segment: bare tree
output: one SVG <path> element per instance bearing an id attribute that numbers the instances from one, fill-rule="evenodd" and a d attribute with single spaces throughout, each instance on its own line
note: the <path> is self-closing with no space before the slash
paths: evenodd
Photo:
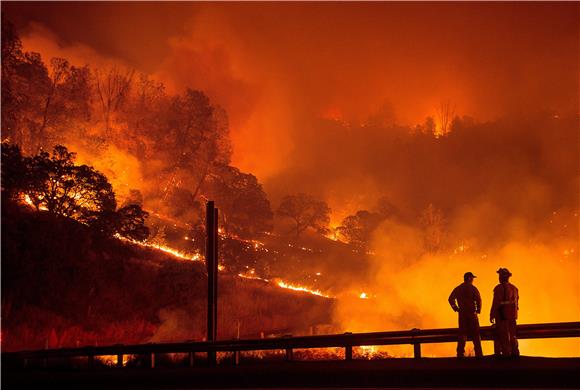
<path id="1" fill-rule="evenodd" d="M 117 67 L 113 67 L 104 73 L 98 70 L 95 72 L 96 86 L 98 97 L 101 104 L 101 108 L 105 127 L 105 136 L 107 140 L 110 137 L 111 115 L 116 112 L 127 97 L 129 93 L 134 73 L 134 70 L 120 71 Z"/>
<path id="2" fill-rule="evenodd" d="M 441 102 L 440 106 L 437 113 L 437 117 L 440 127 L 440 128 L 436 133 L 436 135 L 441 136 L 447 134 L 450 130 L 451 124 L 455 115 L 455 108 L 449 99 L 445 102 Z"/>
<path id="3" fill-rule="evenodd" d="M 324 234 L 327 230 L 330 219 L 330 214 L 331 210 L 325 202 L 306 194 L 301 193 L 294 195 L 289 195 L 283 198 L 278 210 L 278 214 L 293 221 L 293 230 L 297 239 L 302 232 L 309 228 L 312 228 Z"/>
<path id="4" fill-rule="evenodd" d="M 431 203 L 423 210 L 420 221 L 423 228 L 423 237 L 425 249 L 431 252 L 436 252 L 441 248 L 446 231 L 446 223 L 442 211 Z"/>
<path id="5" fill-rule="evenodd" d="M 67 60 L 60 58 L 53 58 L 51 61 L 50 84 L 45 98 L 42 115 L 42 121 L 36 135 L 36 148 L 38 151 L 43 144 L 45 135 L 45 131 L 49 121 L 49 117 L 56 95 L 58 86 L 65 80 L 70 70 L 70 66 Z"/>

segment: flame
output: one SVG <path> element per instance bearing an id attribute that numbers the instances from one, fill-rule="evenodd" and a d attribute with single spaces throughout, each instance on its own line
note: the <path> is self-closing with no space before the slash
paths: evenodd
<path id="1" fill-rule="evenodd" d="M 198 261 L 202 262 L 204 261 L 200 253 L 189 254 L 189 253 L 182 252 L 170 247 L 146 242 L 142 242 L 128 238 L 122 236 L 116 233 L 115 236 L 119 240 L 143 247 L 150 248 L 162 251 L 180 259 L 184 260 L 193 261 Z"/>
<path id="2" fill-rule="evenodd" d="M 25 194 L 22 198 L 23 203 L 31 207 L 36 209 L 36 207 L 31 198 L 29 195 Z M 40 205 L 39 205 L 38 209 L 44 211 L 48 210 L 46 206 Z"/>
<path id="3" fill-rule="evenodd" d="M 107 366 L 116 366 L 117 364 L 117 355 L 103 355 L 99 356 L 95 356 L 95 359 L 103 364 Z M 132 355 L 128 355 L 124 354 L 123 356 L 122 354 L 122 365 L 124 368 L 127 364 L 129 360 Z"/>
<path id="4" fill-rule="evenodd" d="M 255 275 L 255 270 L 251 270 L 245 273 L 239 273 L 238 276 L 239 277 L 247 279 L 264 281 L 265 282 L 269 283 L 270 281 L 271 280 L 267 279 Z"/>
<path id="5" fill-rule="evenodd" d="M 288 283 L 281 280 L 277 280 L 277 285 L 282 288 L 288 289 L 296 291 L 306 292 L 315 295 L 320 296 L 326 298 L 335 298 L 331 296 L 322 292 L 323 291 L 311 289 L 307 287 Z"/>
<path id="6" fill-rule="evenodd" d="M 369 296 L 366 294 L 368 293 L 362 292 L 359 296 L 360 299 L 369 299 Z"/>

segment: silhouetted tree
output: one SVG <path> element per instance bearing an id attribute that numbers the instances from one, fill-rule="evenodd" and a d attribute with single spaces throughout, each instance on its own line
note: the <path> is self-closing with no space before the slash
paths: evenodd
<path id="1" fill-rule="evenodd" d="M 22 193 L 26 191 L 30 183 L 30 176 L 27 164 L 27 159 L 24 158 L 19 147 L 8 142 L 2 142 L 1 151 L 2 158 L 1 163 L 1 178 L 2 194 L 4 199 L 13 200 L 17 199 Z"/>
<path id="2" fill-rule="evenodd" d="M 86 120 L 90 117 L 89 103 L 90 99 L 90 72 L 87 67 L 79 68 L 72 66 L 64 58 L 52 58 L 48 82 L 44 89 L 43 100 L 40 122 L 33 137 L 37 149 L 56 140 L 60 141 L 58 129 L 68 128 L 79 121 Z M 52 130 L 52 134 L 47 134 L 48 130 Z"/>
<path id="3" fill-rule="evenodd" d="M 445 222 L 442 211 L 430 203 L 422 213 L 420 222 L 423 228 L 423 237 L 425 249 L 431 252 L 437 252 L 441 247 L 445 233 Z"/>
<path id="4" fill-rule="evenodd" d="M 173 97 L 166 115 L 166 126 L 162 143 L 167 159 L 167 167 L 164 171 L 166 175 L 164 189 L 164 197 L 175 187 L 189 188 L 195 200 L 199 196 L 201 188 L 214 166 L 228 164 L 230 160 L 231 150 L 228 134 L 228 120 L 224 110 L 218 107 L 212 106 L 209 99 L 203 92 L 189 89 L 184 94 Z"/>
<path id="5" fill-rule="evenodd" d="M 25 192 L 37 209 L 44 208 L 50 213 L 66 216 L 88 224 L 98 218 L 99 213 L 115 210 L 116 205 L 115 196 L 110 184 L 105 176 L 87 165 L 74 166 L 75 153 L 69 152 L 65 146 L 56 145 L 51 156 L 45 150 L 30 159 L 30 168 L 32 184 Z"/>
<path id="6" fill-rule="evenodd" d="M 30 145 L 36 141 L 34 137 L 41 125 L 43 102 L 43 97 L 49 82 L 48 72 L 38 53 L 24 52 L 19 38 L 10 22 L 3 20 L 2 30 L 2 140 L 9 140 L 13 143 L 18 144 L 25 149 L 29 149 L 35 152 Z"/>
<path id="7" fill-rule="evenodd" d="M 383 219 L 383 216 L 377 213 L 373 213 L 366 210 L 360 210 L 354 215 L 349 216 L 343 219 L 341 225 L 338 229 L 339 234 L 343 236 L 346 240 L 348 242 L 361 249 L 367 249 L 371 238 L 372 233 L 378 226 Z"/>
<path id="8" fill-rule="evenodd" d="M 133 204 L 121 208 L 115 211 L 108 210 L 98 214 L 94 221 L 90 225 L 95 229 L 106 235 L 111 235 L 118 234 L 124 237 L 133 239 L 139 241 L 143 241 L 149 237 L 149 228 L 145 225 L 145 221 L 149 214 L 138 205 Z"/>
<path id="9" fill-rule="evenodd" d="M 278 214 L 293 221 L 295 235 L 297 239 L 307 228 L 312 228 L 319 232 L 323 233 L 327 231 L 330 218 L 330 209 L 326 203 L 311 196 L 303 193 L 293 195 L 289 195 L 283 198 L 278 209 Z"/>
<path id="10" fill-rule="evenodd" d="M 105 71 L 97 70 L 95 73 L 95 85 L 104 123 L 105 140 L 109 140 L 111 133 L 111 124 L 113 115 L 118 111 L 125 102 L 129 94 L 134 73 L 132 70 L 122 71 L 115 67 L 112 67 Z"/>
<path id="11" fill-rule="evenodd" d="M 19 147 L 6 142 L 2 144 L 2 193 L 4 198 L 14 200 L 25 194 L 37 209 L 43 209 L 53 214 L 68 217 L 86 224 L 107 235 L 119 234 L 126 237 L 141 241 L 148 237 L 149 231 L 145 224 L 148 213 L 143 210 L 140 204 L 129 203 L 117 210 L 114 192 L 106 177 L 91 167 L 84 165 L 74 165 L 75 154 L 68 151 L 65 146 L 56 145 L 51 156 L 45 150 L 30 158 L 23 157 Z M 136 198 L 138 193 L 132 193 Z"/>
<path id="12" fill-rule="evenodd" d="M 129 194 L 122 204 L 122 208 L 123 207 L 131 205 L 137 205 L 141 207 L 143 206 L 143 196 L 140 190 L 134 189 L 129 190 Z"/>
<path id="13" fill-rule="evenodd" d="M 271 232 L 273 216 L 269 200 L 255 176 L 241 172 L 238 168 L 222 165 L 215 168 L 203 191 L 205 195 L 215 200 L 220 210 L 222 225 L 226 231 L 244 237 L 255 237 L 265 232 Z"/>
<path id="14" fill-rule="evenodd" d="M 451 130 L 451 125 L 455 117 L 455 109 L 452 105 L 450 100 L 441 103 L 439 108 L 437 114 L 438 119 L 440 128 L 437 131 L 437 135 L 440 136 L 448 134 Z"/>
<path id="15" fill-rule="evenodd" d="M 383 196 L 378 199 L 376 206 L 376 212 L 384 218 L 389 218 L 394 217 L 399 215 L 400 213 L 399 209 L 395 206 L 387 196 Z"/>

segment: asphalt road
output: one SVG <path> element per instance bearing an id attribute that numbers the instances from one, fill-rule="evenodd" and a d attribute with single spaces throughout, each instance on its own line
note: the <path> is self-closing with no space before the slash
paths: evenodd
<path id="1" fill-rule="evenodd" d="M 3 389 L 41 388 L 73 389 L 90 389 L 131 388 L 146 389 L 181 388 L 185 389 L 236 388 L 242 389 L 259 388 L 409 388 L 580 388 L 580 358 L 542 358 L 522 357 L 516 360 L 496 360 L 492 358 L 459 360 L 451 358 L 425 358 L 417 360 L 400 358 L 374 361 L 261 362 L 236 366 L 222 365 L 216 367 L 170 368 L 100 368 L 91 370 L 81 369 L 9 369 L 3 364 L 1 380 Z"/>

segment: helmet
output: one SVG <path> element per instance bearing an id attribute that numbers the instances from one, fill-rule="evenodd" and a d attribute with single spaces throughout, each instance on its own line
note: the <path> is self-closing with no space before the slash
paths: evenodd
<path id="1" fill-rule="evenodd" d="M 497 273 L 501 276 L 505 276 L 509 277 L 512 276 L 511 272 L 506 268 L 499 268 L 497 271 Z"/>

